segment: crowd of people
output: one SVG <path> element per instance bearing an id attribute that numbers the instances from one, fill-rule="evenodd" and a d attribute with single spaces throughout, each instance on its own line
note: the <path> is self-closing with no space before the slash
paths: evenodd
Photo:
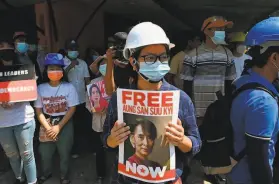
<path id="1" fill-rule="evenodd" d="M 0 66 L 23 64 L 35 65 L 38 84 L 38 96 L 36 102 L 2 102 L 0 106 L 0 143 L 8 158 L 16 179 L 16 183 L 41 184 L 47 181 L 53 174 L 52 162 L 56 149 L 60 159 L 60 184 L 70 184 L 70 169 L 71 157 L 76 160 L 88 147 L 96 152 L 96 184 L 104 184 L 105 177 L 110 177 L 110 184 L 139 184 L 144 182 L 129 178 L 118 173 L 116 156 L 111 177 L 106 166 L 106 150 L 117 150 L 118 146 L 129 138 L 137 128 L 131 128 L 125 123 L 118 122 L 118 112 L 116 89 L 121 88 L 142 90 L 163 91 L 180 90 L 179 108 L 177 124 L 169 124 L 165 127 L 166 131 L 165 135 L 168 142 L 175 146 L 176 160 L 176 180 L 166 183 L 175 184 L 184 183 L 191 172 L 193 163 L 197 163 L 202 168 L 208 168 L 201 158 L 207 156 L 209 160 L 214 160 L 208 155 L 202 155 L 203 144 L 207 146 L 206 141 L 217 143 L 224 139 L 216 139 L 220 135 L 213 136 L 212 140 L 207 140 L 204 132 L 213 134 L 214 130 L 208 129 L 198 130 L 204 125 L 210 123 L 207 118 L 212 104 L 218 100 L 217 91 L 227 97 L 235 95 L 230 104 L 228 118 L 233 133 L 232 152 L 230 156 L 243 154 L 228 172 L 206 171 L 204 179 L 209 179 L 211 183 L 218 183 L 222 178 L 218 174 L 226 174 L 226 184 L 272 184 L 275 172 L 279 166 L 276 160 L 273 164 L 279 127 L 278 118 L 278 105 L 277 100 L 279 87 L 277 83 L 279 68 L 279 18 L 273 17 L 262 21 L 255 25 L 247 34 L 243 32 L 234 32 L 226 35 L 226 30 L 233 26 L 233 22 L 217 15 L 204 20 L 200 32 L 195 32 L 188 36 L 187 47 L 170 59 L 170 52 L 175 45 L 171 43 L 163 29 L 159 26 L 150 22 L 139 23 L 130 29 L 128 34 L 124 32 L 119 32 L 109 39 L 109 47 L 104 55 L 100 54 L 92 48 L 88 48 L 84 60 L 80 58 L 79 47 L 76 40 L 70 40 L 66 41 L 65 47 L 56 53 L 49 53 L 32 62 L 32 49 L 28 43 L 24 32 L 15 32 L 12 42 L 7 39 L 2 39 L 0 45 Z M 38 130 L 40 167 L 40 175 L 37 174 L 37 166 L 35 161 L 33 140 L 36 129 Z M 106 97 L 102 97 L 100 90 L 94 83 L 104 81 Z M 137 164 L 142 162 L 136 154 L 128 158 Z M 129 141 L 136 147 L 135 137 Z M 99 109 L 100 103 L 106 104 L 104 109 Z M 220 165 L 217 159 L 215 167 Z M 209 147 L 213 152 L 216 147 Z M 88 90 L 88 84 L 93 84 Z M 254 88 L 250 84 L 257 84 Z M 220 124 L 220 129 L 225 128 Z"/>

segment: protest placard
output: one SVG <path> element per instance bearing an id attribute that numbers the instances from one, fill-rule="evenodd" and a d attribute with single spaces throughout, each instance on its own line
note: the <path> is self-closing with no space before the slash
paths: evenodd
<path id="1" fill-rule="evenodd" d="M 33 101 L 37 99 L 37 86 L 35 78 L 35 70 L 33 65 L 13 65 L 9 66 L 1 66 L 0 69 L 0 102 L 16 102 L 29 101 Z"/>
<path id="2" fill-rule="evenodd" d="M 160 183 L 174 180 L 176 175 L 175 168 L 175 147 L 167 142 L 165 136 L 165 128 L 168 123 L 177 123 L 180 91 L 146 91 L 122 89 L 117 89 L 118 119 L 120 123 L 125 122 L 130 127 L 131 133 L 128 139 L 123 143 L 119 145 L 119 155 L 118 172 L 124 175 L 144 182 L 153 183 Z"/>
<path id="3" fill-rule="evenodd" d="M 93 80 L 91 84 L 87 85 L 87 90 L 92 112 L 101 112 L 106 109 L 107 109 L 108 105 L 108 100 L 109 96 L 106 93 L 105 88 L 105 84 L 103 79 L 101 80 Z"/>

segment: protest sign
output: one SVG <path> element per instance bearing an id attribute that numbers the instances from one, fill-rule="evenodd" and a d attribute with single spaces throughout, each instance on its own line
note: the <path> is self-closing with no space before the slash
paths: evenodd
<path id="1" fill-rule="evenodd" d="M 106 94 L 105 88 L 105 84 L 103 79 L 101 80 L 93 80 L 91 84 L 87 85 L 87 90 L 92 112 L 101 112 L 106 109 L 107 109 L 108 105 L 108 101 L 106 100 L 110 97 Z"/>
<path id="2" fill-rule="evenodd" d="M 131 133 L 128 139 L 123 143 L 119 145 L 119 155 L 118 172 L 124 175 L 144 182 L 153 183 L 160 183 L 174 180 L 176 175 L 175 168 L 175 149 L 173 145 L 167 143 L 165 136 L 165 128 L 168 123 L 177 123 L 180 91 L 143 91 L 137 90 L 117 89 L 118 119 L 120 123 L 125 122 L 130 127 Z"/>
<path id="3" fill-rule="evenodd" d="M 33 65 L 13 65 L 9 66 L 1 66 L 0 69 L 0 102 L 16 102 L 29 101 L 33 101 L 37 99 L 37 86 L 35 78 L 35 70 Z"/>

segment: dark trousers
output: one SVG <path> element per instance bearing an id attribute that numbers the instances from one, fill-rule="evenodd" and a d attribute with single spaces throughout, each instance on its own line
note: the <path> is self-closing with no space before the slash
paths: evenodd
<path id="1" fill-rule="evenodd" d="M 102 134 L 101 132 L 97 132 L 93 131 L 93 143 L 96 154 L 96 168 L 97 176 L 100 177 L 105 177 L 106 175 L 106 154 L 105 149 L 102 142 Z"/>
<path id="2" fill-rule="evenodd" d="M 92 128 L 91 123 L 92 121 L 91 116 L 88 110 L 86 109 L 85 104 L 84 102 L 83 104 L 77 105 L 75 114 L 73 115 L 74 133 L 74 143 L 72 151 L 72 154 L 79 154 L 85 151 L 89 151 L 90 146 L 91 147 L 90 143 L 91 139 L 91 134 Z"/>

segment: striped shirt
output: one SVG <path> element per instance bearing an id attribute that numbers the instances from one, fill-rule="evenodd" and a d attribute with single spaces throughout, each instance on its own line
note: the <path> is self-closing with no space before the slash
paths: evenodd
<path id="1" fill-rule="evenodd" d="M 186 55 L 183 63 L 183 67 L 180 76 L 182 80 L 193 81 L 193 101 L 195 105 L 197 117 L 203 117 L 208 106 L 217 99 L 215 92 L 221 90 L 224 95 L 225 87 L 225 80 L 234 80 L 236 77 L 236 72 L 234 64 L 232 61 L 233 56 L 230 50 L 223 46 L 219 46 L 215 49 L 208 48 L 205 44 L 203 44 L 197 48 L 191 51 Z"/>

